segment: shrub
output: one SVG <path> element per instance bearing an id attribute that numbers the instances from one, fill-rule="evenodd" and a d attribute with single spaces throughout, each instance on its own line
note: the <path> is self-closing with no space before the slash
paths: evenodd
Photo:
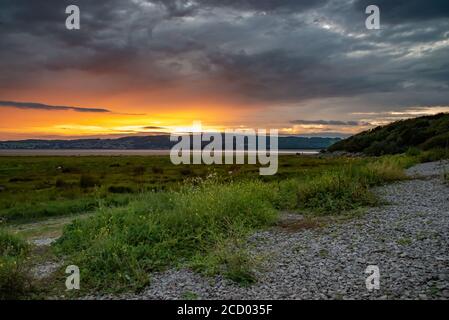
<path id="1" fill-rule="evenodd" d="M 127 193 L 133 193 L 133 189 L 129 187 L 123 186 L 110 186 L 108 189 L 109 192 L 112 193 L 120 194 Z"/>
<path id="2" fill-rule="evenodd" d="M 344 211 L 351 210 L 361 206 L 374 205 L 376 202 L 375 196 L 368 190 L 368 186 L 360 177 L 346 170 L 328 172 L 315 179 L 309 180 L 298 185 L 298 207 L 310 210 L 322 214 L 340 213 Z"/>
<path id="3" fill-rule="evenodd" d="M 82 171 L 78 168 L 74 167 L 62 167 L 61 171 L 62 173 L 73 174 L 78 174 Z"/>
<path id="4" fill-rule="evenodd" d="M 410 148 L 418 148 L 423 150 L 427 150 L 435 148 L 445 148 L 449 147 L 449 113 L 443 113 L 435 115 L 397 121 L 384 126 L 375 128 L 358 134 L 336 143 L 328 148 L 332 151 L 362 152 L 371 155 L 377 155 L 404 153 Z"/>
<path id="5" fill-rule="evenodd" d="M 445 159 L 449 159 L 449 149 L 447 148 L 436 148 L 438 149 L 434 149 L 423 152 L 418 156 L 418 160 L 422 163 L 429 162 L 437 161 Z"/>
<path id="6" fill-rule="evenodd" d="M 282 210 L 292 210 L 298 208 L 298 201 L 297 196 L 299 188 L 299 183 L 298 179 L 288 179 L 283 181 L 279 182 L 278 187 L 278 191 L 277 196 L 274 202 L 275 208 Z"/>
<path id="7" fill-rule="evenodd" d="M 10 177 L 9 182 L 13 183 L 20 182 L 29 182 L 34 180 L 30 178 L 11 178 Z"/>
<path id="8" fill-rule="evenodd" d="M 67 188 L 70 185 L 63 180 L 64 179 L 58 178 L 55 183 L 55 187 L 59 189 Z"/>
<path id="9" fill-rule="evenodd" d="M 23 258 L 9 257 L 0 257 L 0 300 L 4 300 L 17 299 L 25 297 L 30 291 L 32 287 L 32 280 L 29 275 L 30 271 L 28 267 L 24 263 Z"/>
<path id="10" fill-rule="evenodd" d="M 421 150 L 415 147 L 409 147 L 407 150 L 406 155 L 411 157 L 415 157 L 420 155 L 421 154 Z"/>
<path id="11" fill-rule="evenodd" d="M 111 288 L 115 290 L 126 288 L 138 288 L 149 283 L 148 272 L 161 270 L 169 266 L 191 263 L 194 256 L 204 256 L 219 243 L 234 238 L 242 238 L 256 228 L 273 223 L 276 219 L 277 214 L 270 202 L 274 199 L 273 188 L 260 182 L 235 183 L 227 185 L 221 185 L 209 182 L 197 187 L 187 186 L 177 192 L 155 193 L 144 194 L 125 208 L 108 208 L 101 210 L 91 218 L 73 223 L 65 228 L 63 236 L 56 242 L 56 248 L 59 253 L 72 255 L 71 260 L 83 268 L 85 283 L 93 287 Z"/>
<path id="12" fill-rule="evenodd" d="M 0 229 L 0 256 L 11 256 L 13 257 L 18 256 L 22 256 L 26 254 L 28 250 L 28 246 L 26 242 L 15 236 L 5 231 Z"/>
<path id="13" fill-rule="evenodd" d="M 26 262 L 26 255 L 29 249 L 27 243 L 19 238 L 10 234 L 3 230 L 0 230 L 0 300 L 11 299 L 15 299 L 23 297 L 31 289 L 31 281 L 29 269 L 25 262 Z"/>
<path id="14" fill-rule="evenodd" d="M 133 169 L 134 175 L 139 176 L 140 176 L 144 175 L 146 171 L 146 167 L 142 166 L 137 166 Z"/>
<path id="15" fill-rule="evenodd" d="M 193 171 L 189 168 L 184 168 L 180 170 L 180 173 L 185 176 L 188 176 L 193 174 Z"/>
<path id="16" fill-rule="evenodd" d="M 82 175 L 81 175 L 79 184 L 81 188 L 85 189 L 87 188 L 91 188 L 96 186 L 100 186 L 100 182 L 95 178 L 94 177 L 89 175 L 84 174 Z"/>
<path id="17" fill-rule="evenodd" d="M 382 183 L 403 180 L 408 179 L 403 169 L 405 167 L 409 167 L 413 162 L 409 163 L 409 158 L 384 158 L 384 159 L 368 164 L 363 168 L 361 173 L 363 177 L 365 183 L 369 186 L 377 185 Z"/>
<path id="18" fill-rule="evenodd" d="M 162 174 L 164 173 L 164 169 L 160 167 L 152 167 L 152 172 L 155 174 Z"/>
<path id="19" fill-rule="evenodd" d="M 193 258 L 191 265 L 194 270 L 210 276 L 221 273 L 227 278 L 243 286 L 252 285 L 256 280 L 256 271 L 259 267 L 259 261 L 252 256 L 250 254 L 244 247 L 244 243 L 235 239 L 231 239 L 230 241 L 218 242 L 216 246 L 205 256 L 198 256 Z"/>

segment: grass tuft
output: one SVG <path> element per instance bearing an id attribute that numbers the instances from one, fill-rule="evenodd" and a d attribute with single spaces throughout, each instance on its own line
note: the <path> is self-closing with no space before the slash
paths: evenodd
<path id="1" fill-rule="evenodd" d="M 10 234 L 5 231 L 0 229 L 0 300 L 18 299 L 24 297 L 29 291 L 31 287 L 31 281 L 29 268 L 26 264 L 26 256 L 29 251 L 29 247 L 26 242 L 15 236 Z"/>
<path id="2" fill-rule="evenodd" d="M 149 282 L 149 272 L 162 270 L 170 266 L 183 265 L 193 262 L 193 257 L 206 256 L 210 249 L 223 242 L 242 239 L 252 230 L 275 223 L 278 214 L 269 202 L 275 195 L 271 186 L 258 182 L 240 182 L 222 185 L 211 179 L 198 186 L 189 185 L 176 192 L 156 193 L 143 194 L 126 208 L 102 209 L 93 217 L 82 221 L 77 221 L 66 227 L 63 235 L 56 244 L 56 250 L 62 254 L 69 254 L 73 260 L 83 271 L 84 282 L 91 287 L 110 288 L 117 291 L 124 289 L 139 289 Z M 233 260 L 229 256 L 230 276 L 238 274 L 237 269 L 233 268 Z M 247 278 L 241 275 L 242 280 Z"/>

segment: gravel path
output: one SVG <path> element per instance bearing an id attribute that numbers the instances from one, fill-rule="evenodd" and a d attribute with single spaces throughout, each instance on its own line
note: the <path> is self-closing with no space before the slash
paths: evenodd
<path id="1" fill-rule="evenodd" d="M 349 221 L 317 229 L 295 231 L 276 228 L 255 234 L 251 240 L 255 245 L 255 252 L 264 254 L 269 253 L 273 256 L 269 261 L 267 271 L 260 275 L 258 283 L 248 288 L 242 288 L 220 277 L 207 278 L 186 270 L 173 270 L 154 275 L 151 284 L 143 293 L 120 297 L 130 299 L 184 299 L 189 296 L 204 299 L 449 299 L 449 187 L 443 184 L 440 176 L 443 170 L 442 163 L 427 163 L 409 169 L 408 173 L 418 179 L 396 183 L 375 190 L 388 204 L 381 207 L 369 209 L 366 215 Z M 368 275 L 364 272 L 368 265 L 378 265 L 380 272 L 380 289 L 368 292 L 365 282 Z M 443 165 L 449 170 L 449 162 Z"/>

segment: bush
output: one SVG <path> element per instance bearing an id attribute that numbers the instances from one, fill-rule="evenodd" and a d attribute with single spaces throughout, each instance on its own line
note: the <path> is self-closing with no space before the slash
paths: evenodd
<path id="1" fill-rule="evenodd" d="M 164 169 L 160 167 L 152 167 L 152 172 L 155 174 L 162 174 L 164 173 Z"/>
<path id="2" fill-rule="evenodd" d="M 274 199 L 273 188 L 260 182 L 235 183 L 227 185 L 219 185 L 214 182 L 207 182 L 198 187 L 188 186 L 178 192 L 152 193 L 145 194 L 125 208 L 103 209 L 91 218 L 73 223 L 65 228 L 63 236 L 56 242 L 56 249 L 61 254 L 71 254 L 71 260 L 84 269 L 84 280 L 87 285 L 118 290 L 126 288 L 139 288 L 148 284 L 148 272 L 161 270 L 169 266 L 192 263 L 195 256 L 206 257 L 207 253 L 219 243 L 231 239 L 245 237 L 249 231 L 273 223 L 278 215 L 269 201 Z"/>
<path id="3" fill-rule="evenodd" d="M 127 193 L 133 193 L 133 189 L 129 187 L 123 186 L 110 186 L 108 189 L 109 192 L 112 193 L 120 194 Z"/>
<path id="4" fill-rule="evenodd" d="M 326 172 L 314 177 L 310 177 L 300 181 L 289 181 L 281 182 L 279 196 L 282 199 L 280 203 L 288 203 L 286 209 L 290 209 L 293 203 L 292 196 L 294 191 L 297 195 L 296 207 L 306 209 L 321 214 L 336 214 L 363 206 L 370 206 L 377 203 L 376 198 L 369 189 L 370 187 L 384 183 L 407 179 L 403 169 L 414 164 L 413 158 L 401 156 L 391 156 L 360 166 L 348 166 Z"/>
<path id="5" fill-rule="evenodd" d="M 295 210 L 298 206 L 298 201 L 297 196 L 299 189 L 299 183 L 298 179 L 288 179 L 283 181 L 279 182 L 278 187 L 278 193 L 276 198 L 274 204 L 277 209 L 284 210 Z"/>
<path id="6" fill-rule="evenodd" d="M 257 281 L 255 272 L 259 267 L 259 261 L 252 256 L 250 254 L 244 247 L 244 243 L 240 241 L 235 241 L 235 239 L 231 239 L 231 241 L 219 242 L 214 249 L 209 252 L 206 257 L 202 256 L 194 257 L 191 265 L 194 270 L 205 274 L 211 276 L 221 273 L 227 278 L 243 286 L 247 286 L 252 284 Z"/>
<path id="7" fill-rule="evenodd" d="M 439 149 L 434 149 L 426 151 L 421 153 L 418 157 L 419 162 L 423 163 L 428 162 L 432 162 L 441 160 L 445 159 L 449 159 L 449 149 L 445 148 L 437 148 Z"/>
<path id="8" fill-rule="evenodd" d="M 144 175 L 146 171 L 146 167 L 142 166 L 137 166 L 133 169 L 134 175 L 139 176 L 140 176 Z"/>
<path id="9" fill-rule="evenodd" d="M 437 148 L 449 148 L 449 113 L 442 113 L 436 115 L 420 117 L 412 119 L 402 120 L 380 127 L 375 128 L 358 134 L 336 143 L 329 147 L 329 151 L 337 151 L 362 152 L 366 154 L 378 156 L 386 154 L 395 154 L 407 152 L 410 148 L 415 149 L 427 150 Z M 417 156 L 416 151 L 412 151 L 410 155 Z"/>
<path id="10" fill-rule="evenodd" d="M 415 147 L 409 147 L 406 153 L 407 156 L 414 157 L 419 156 L 421 154 L 421 150 Z"/>
<path id="11" fill-rule="evenodd" d="M 28 251 L 28 246 L 26 242 L 15 236 L 5 231 L 0 229 L 0 256 L 9 256 L 13 257 L 25 255 Z"/>
<path id="12" fill-rule="evenodd" d="M 184 168 L 180 170 L 181 175 L 186 176 L 192 175 L 193 173 L 193 171 L 189 168 Z"/>
<path id="13" fill-rule="evenodd" d="M 322 214 L 333 214 L 354 209 L 361 206 L 372 205 L 376 203 L 376 199 L 373 194 L 369 191 L 368 186 L 361 177 L 347 170 L 328 172 L 315 179 L 309 180 L 298 185 L 298 207 L 310 210 Z"/>
<path id="14" fill-rule="evenodd" d="M 63 180 L 64 179 L 58 178 L 55 183 L 55 187 L 59 189 L 67 188 L 70 185 Z"/>
<path id="15" fill-rule="evenodd" d="M 30 182 L 34 180 L 30 178 L 11 178 L 10 177 L 9 182 L 13 183 L 20 182 Z"/>
<path id="16" fill-rule="evenodd" d="M 97 179 L 92 176 L 83 174 L 84 175 L 81 175 L 79 184 L 82 189 L 83 189 L 91 188 L 102 185 L 100 183 Z"/>
<path id="17" fill-rule="evenodd" d="M 398 157 L 394 158 L 390 157 L 391 158 L 385 158 L 368 164 L 360 170 L 364 180 L 363 182 L 369 186 L 377 185 L 382 184 L 388 182 L 398 181 L 407 179 L 407 175 L 405 173 L 403 169 L 409 167 L 415 163 L 412 158 L 404 157 Z"/>
<path id="18" fill-rule="evenodd" d="M 11 257 L 21 256 L 25 255 L 28 251 L 29 248 L 27 243 L 21 239 L 9 233 L 4 230 L 0 230 L 0 256 L 13 256 Z"/>
<path id="19" fill-rule="evenodd" d="M 62 167 L 61 171 L 62 173 L 73 174 L 78 174 L 82 171 L 78 168 L 74 167 Z"/>
<path id="20" fill-rule="evenodd" d="M 0 300 L 11 299 L 17 299 L 25 296 L 31 287 L 31 281 L 29 268 L 26 265 L 26 255 L 29 250 L 27 243 L 19 238 L 10 234 L 3 230 L 0 230 Z"/>

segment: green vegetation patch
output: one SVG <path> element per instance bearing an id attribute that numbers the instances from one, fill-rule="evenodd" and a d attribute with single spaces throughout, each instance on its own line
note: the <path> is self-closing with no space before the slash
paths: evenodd
<path id="1" fill-rule="evenodd" d="M 94 212 L 100 205 L 107 206 L 125 206 L 136 194 L 154 191 L 161 191 L 179 190 L 186 181 L 197 178 L 204 178 L 213 173 L 223 182 L 257 179 L 264 181 L 280 181 L 289 178 L 299 177 L 328 168 L 339 166 L 346 161 L 339 159 L 321 159 L 316 157 L 283 156 L 279 158 L 279 173 L 271 177 L 259 177 L 258 165 L 218 165 L 214 166 L 188 165 L 173 166 L 168 156 L 126 156 L 122 157 L 106 156 L 70 157 L 0 157 L 0 220 L 9 223 L 23 223 L 52 217 Z"/>
<path id="2" fill-rule="evenodd" d="M 26 263 L 26 256 L 29 251 L 29 247 L 26 242 L 15 236 L 8 233 L 4 230 L 0 229 L 0 300 L 21 298 L 29 291 L 31 284 L 30 273 Z"/>
<path id="3" fill-rule="evenodd" d="M 332 151 L 362 152 L 368 155 L 380 156 L 386 154 L 397 154 L 406 152 L 410 148 L 415 148 L 419 150 L 444 149 L 449 149 L 449 114 L 442 113 L 437 115 L 420 117 L 412 119 L 398 121 L 385 126 L 381 126 L 361 133 L 336 143 L 328 148 L 331 152 Z"/>
<path id="4" fill-rule="evenodd" d="M 301 177 L 278 181 L 247 180 L 224 182 L 214 175 L 204 179 L 194 179 L 178 190 L 163 192 L 147 192 L 139 194 L 127 206 L 114 208 L 102 207 L 90 218 L 76 221 L 66 227 L 62 236 L 55 245 L 56 252 L 64 256 L 65 260 L 80 267 L 85 288 L 110 291 L 137 290 L 149 284 L 151 272 L 164 270 L 169 267 L 188 267 L 207 274 L 219 273 L 243 285 L 248 285 L 255 281 L 256 258 L 249 253 L 245 247 L 246 238 L 253 231 L 273 224 L 277 219 L 279 210 L 306 210 L 313 214 L 338 214 L 361 207 L 376 204 L 376 199 L 368 187 L 387 182 L 406 178 L 402 171 L 410 162 L 407 157 L 396 156 L 379 159 L 340 160 L 340 166 L 309 172 Z"/>
<path id="5" fill-rule="evenodd" d="M 66 227 L 63 235 L 56 244 L 57 251 L 65 255 L 70 255 L 71 263 L 79 265 L 83 273 L 83 283 L 90 287 L 109 288 L 115 290 L 140 288 L 149 282 L 149 272 L 161 270 L 169 266 L 187 265 L 195 260 L 195 265 L 199 268 L 203 256 L 203 269 L 213 269 L 207 265 L 221 259 L 212 259 L 208 255 L 222 243 L 241 239 L 248 235 L 250 231 L 276 222 L 277 212 L 269 203 L 275 196 L 273 189 L 267 184 L 260 182 L 240 182 L 228 184 L 217 184 L 215 180 L 210 179 L 198 186 L 187 186 L 176 192 L 156 193 L 152 192 L 144 194 L 124 208 L 100 209 L 94 217 L 81 221 L 77 221 Z M 231 261 L 230 266 L 236 264 Z M 236 274 L 235 270 L 229 273 Z"/>

